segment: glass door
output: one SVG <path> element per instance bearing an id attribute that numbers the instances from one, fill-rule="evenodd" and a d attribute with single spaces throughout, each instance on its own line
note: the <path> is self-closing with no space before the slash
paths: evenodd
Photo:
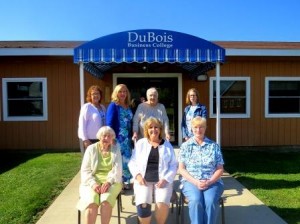
<path id="1" fill-rule="evenodd" d="M 141 102 L 141 98 L 144 97 L 146 100 L 146 93 L 147 89 L 151 87 L 155 87 L 158 91 L 159 97 L 159 102 L 165 106 L 169 120 L 170 131 L 171 139 L 171 143 L 177 145 L 178 143 L 178 78 L 161 78 L 157 77 L 153 78 L 145 77 L 142 78 L 138 77 L 133 77 L 131 78 L 127 77 L 122 78 L 118 77 L 117 80 L 117 84 L 121 83 L 126 84 L 131 94 L 131 98 L 134 99 L 137 104 Z"/>

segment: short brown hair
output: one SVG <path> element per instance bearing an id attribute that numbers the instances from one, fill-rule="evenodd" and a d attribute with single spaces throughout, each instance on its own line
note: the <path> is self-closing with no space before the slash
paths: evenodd
<path id="1" fill-rule="evenodd" d="M 101 88 L 97 85 L 92 85 L 88 90 L 87 92 L 86 101 L 91 103 L 92 101 L 91 96 L 91 92 L 94 91 L 98 91 L 100 94 L 100 98 L 99 103 L 101 103 L 102 97 L 102 92 Z"/>

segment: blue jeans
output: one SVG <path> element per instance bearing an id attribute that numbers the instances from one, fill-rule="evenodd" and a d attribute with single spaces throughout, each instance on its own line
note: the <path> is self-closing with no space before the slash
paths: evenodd
<path id="1" fill-rule="evenodd" d="M 223 183 L 217 182 L 212 185 L 206 190 L 200 190 L 193 184 L 187 181 L 183 182 L 183 187 L 182 191 L 185 197 L 188 199 L 189 215 L 192 224 L 215 224 L 217 220 L 217 216 L 219 211 L 219 199 L 223 193 L 224 189 Z"/>

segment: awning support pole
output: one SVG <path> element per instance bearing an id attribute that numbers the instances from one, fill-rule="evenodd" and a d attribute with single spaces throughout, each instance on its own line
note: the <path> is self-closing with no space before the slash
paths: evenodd
<path id="1" fill-rule="evenodd" d="M 221 127 L 220 110 L 220 64 L 218 61 L 216 64 L 216 142 L 221 146 Z"/>
<path id="2" fill-rule="evenodd" d="M 79 66 L 80 72 L 79 70 L 80 80 L 80 105 L 82 106 L 84 103 L 84 73 L 83 62 L 79 62 Z"/>

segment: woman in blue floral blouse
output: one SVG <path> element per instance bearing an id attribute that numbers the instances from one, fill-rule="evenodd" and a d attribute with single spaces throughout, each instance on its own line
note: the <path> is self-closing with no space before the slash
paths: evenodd
<path id="1" fill-rule="evenodd" d="M 182 191 L 188 202 L 190 220 L 192 224 L 214 224 L 216 223 L 219 205 L 219 200 L 224 190 L 223 181 L 222 183 L 221 176 L 223 173 L 223 165 L 224 163 L 221 151 L 219 145 L 206 137 L 205 138 L 206 124 L 206 119 L 199 116 L 192 119 L 191 123 L 193 134 L 193 136 L 181 145 L 178 158 L 179 164 L 179 172 L 182 177 Z"/>
<path id="2" fill-rule="evenodd" d="M 118 84 L 114 89 L 111 96 L 111 102 L 108 106 L 107 111 L 106 124 L 112 128 L 115 131 L 117 140 L 120 145 L 123 164 L 123 180 L 124 186 L 122 187 L 126 190 L 131 189 L 130 181 L 131 177 L 132 177 L 128 167 L 128 163 L 131 156 L 131 152 L 132 148 L 131 144 L 132 130 L 132 121 L 133 115 L 130 107 L 131 99 L 129 90 L 125 84 Z"/>

